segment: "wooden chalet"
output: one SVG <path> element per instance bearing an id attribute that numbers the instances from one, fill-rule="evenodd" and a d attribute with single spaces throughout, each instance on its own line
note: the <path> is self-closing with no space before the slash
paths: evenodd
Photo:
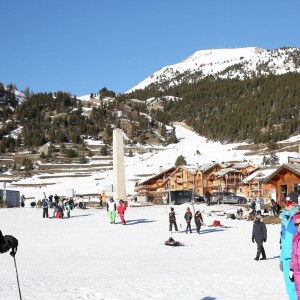
<path id="1" fill-rule="evenodd" d="M 136 184 L 136 189 L 139 201 L 144 202 L 152 202 L 156 204 L 161 204 L 163 201 L 163 197 L 165 196 L 169 181 L 168 179 L 171 174 L 176 170 L 175 166 L 166 170 L 162 170 L 160 173 L 153 176 L 149 178 L 142 182 Z"/>
<path id="2" fill-rule="evenodd" d="M 265 184 L 263 183 L 266 178 L 275 171 L 278 169 L 276 168 L 267 168 L 265 169 L 260 169 L 256 171 L 242 180 L 239 185 L 239 189 L 242 194 L 247 198 L 258 198 L 256 197 L 267 199 L 265 200 L 272 198 L 271 193 L 272 189 L 272 185 L 269 183 Z"/>
<path id="3" fill-rule="evenodd" d="M 209 190 L 208 183 L 208 179 L 212 173 L 221 170 L 222 166 L 218 164 L 214 163 L 215 164 L 210 164 L 200 167 L 197 164 L 195 167 L 185 166 L 173 167 L 165 171 L 163 171 L 140 183 L 136 184 L 136 188 L 140 201 L 147 202 L 152 202 L 156 204 L 160 204 L 163 203 L 163 198 L 168 191 L 189 190 L 193 190 L 200 195 L 204 195 L 207 190 Z"/>
<path id="4" fill-rule="evenodd" d="M 229 191 L 231 192 L 236 193 L 238 189 L 239 183 L 243 178 L 242 176 L 242 172 L 233 168 L 225 168 L 211 174 L 208 179 L 208 188 L 210 192 L 219 191 Z"/>
<path id="5" fill-rule="evenodd" d="M 295 191 L 300 195 L 300 164 L 284 164 L 275 171 L 268 176 L 263 182 L 263 184 L 271 184 L 272 188 L 271 194 L 274 196 L 271 198 L 275 199 L 282 207 L 287 196 L 290 192 Z"/>

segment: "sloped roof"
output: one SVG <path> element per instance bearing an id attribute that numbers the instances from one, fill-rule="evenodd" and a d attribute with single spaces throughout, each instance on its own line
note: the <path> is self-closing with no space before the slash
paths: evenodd
<path id="1" fill-rule="evenodd" d="M 171 172 L 174 168 L 175 171 L 176 167 L 174 166 L 170 168 L 159 173 L 148 178 L 142 182 L 139 183 L 139 185 L 142 185 L 146 183 L 150 180 L 157 178 L 163 177 L 165 173 Z"/>
<path id="2" fill-rule="evenodd" d="M 283 170 L 286 169 L 300 177 L 300 164 L 284 164 L 281 166 L 267 177 L 263 182 L 264 183 L 268 183 L 272 178 L 278 174 Z"/>
<path id="3" fill-rule="evenodd" d="M 247 183 L 253 179 L 255 178 L 263 180 L 275 171 L 278 169 L 276 168 L 267 168 L 265 169 L 260 169 L 254 172 L 253 173 L 242 180 L 243 183 Z"/>

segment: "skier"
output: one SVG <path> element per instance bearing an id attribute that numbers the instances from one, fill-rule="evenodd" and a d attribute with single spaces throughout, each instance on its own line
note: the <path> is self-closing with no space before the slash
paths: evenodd
<path id="1" fill-rule="evenodd" d="M 124 216 L 126 208 L 126 205 L 122 199 L 119 202 L 118 208 L 117 208 L 119 216 L 120 216 L 121 221 L 123 225 L 126 225 L 126 220 L 125 222 Z"/>
<path id="2" fill-rule="evenodd" d="M 116 213 L 116 204 L 113 199 L 114 198 L 110 198 L 110 202 L 107 205 L 107 210 L 109 214 L 110 223 L 113 224 L 115 223 Z"/>
<path id="3" fill-rule="evenodd" d="M 44 217 L 48 218 L 48 212 L 49 202 L 47 198 L 45 197 L 42 201 L 43 214 L 43 218 L 46 218 Z"/>
<path id="4" fill-rule="evenodd" d="M 255 258 L 254 258 L 257 262 L 259 259 L 261 253 L 262 255 L 261 261 L 262 260 L 266 260 L 266 256 L 265 251 L 262 243 L 267 241 L 267 230 L 266 226 L 264 222 L 261 222 L 261 216 L 259 215 L 258 214 L 255 218 L 253 226 L 252 235 L 252 240 L 253 244 L 255 241 L 257 244 L 257 254 Z"/>
<path id="5" fill-rule="evenodd" d="M 293 217 L 300 208 L 298 204 L 298 198 L 294 197 L 289 194 L 286 200 L 285 205 L 285 209 L 279 215 L 282 224 L 281 227 L 281 237 L 280 242 L 281 240 L 280 261 L 280 270 L 283 271 L 284 279 L 288 296 L 290 300 L 296 300 L 297 298 L 296 292 L 295 283 L 290 280 L 289 278 L 290 264 L 291 260 L 292 244 L 293 235 L 296 233 L 297 229 L 294 225 L 293 221 Z"/>
<path id="6" fill-rule="evenodd" d="M 299 248 L 300 246 L 300 213 L 296 213 L 293 218 L 293 222 L 295 227 L 296 227 L 297 231 L 294 235 L 292 241 L 292 249 L 290 267 L 289 277 L 291 281 L 294 281 L 296 290 L 297 299 L 300 299 L 300 266 L 299 268 L 300 260 Z"/>
<path id="7" fill-rule="evenodd" d="M 169 213 L 169 231 L 172 231 L 172 226 L 174 225 L 175 230 L 177 233 L 178 229 L 176 221 L 176 218 L 174 210 L 174 208 L 171 208 L 171 211 Z"/>
<path id="8" fill-rule="evenodd" d="M 203 220 L 201 212 L 198 210 L 197 212 L 196 210 L 195 217 L 195 222 L 197 230 L 197 231 L 200 235 L 201 223 L 203 223 Z"/>
<path id="9" fill-rule="evenodd" d="M 192 233 L 191 226 L 192 214 L 189 207 L 187 207 L 187 210 L 184 216 L 185 219 L 187 223 L 186 232 L 187 234 L 189 229 L 190 233 Z"/>
<path id="10" fill-rule="evenodd" d="M 10 255 L 14 257 L 17 251 L 18 244 L 18 240 L 14 237 L 10 235 L 5 235 L 4 237 L 0 229 L 0 252 L 1 254 L 6 252 L 10 250 L 8 249 L 11 249 Z"/>

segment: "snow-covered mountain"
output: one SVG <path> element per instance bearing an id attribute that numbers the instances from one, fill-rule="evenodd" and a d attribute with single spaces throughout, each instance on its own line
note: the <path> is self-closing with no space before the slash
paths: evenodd
<path id="1" fill-rule="evenodd" d="M 255 47 L 246 47 L 248 48 L 226 49 L 204 50 L 195 52 L 194 54 L 176 64 L 166 66 L 160 69 L 131 89 L 126 93 L 139 89 L 143 89 L 151 84 L 160 83 L 167 83 L 170 85 L 175 85 L 179 84 L 183 81 L 194 82 L 207 76 L 211 75 L 220 78 L 237 78 L 242 79 L 257 76 L 272 74 L 280 75 L 290 72 L 300 72 L 300 49 L 296 48 L 281 48 L 273 50 L 268 50 Z"/>

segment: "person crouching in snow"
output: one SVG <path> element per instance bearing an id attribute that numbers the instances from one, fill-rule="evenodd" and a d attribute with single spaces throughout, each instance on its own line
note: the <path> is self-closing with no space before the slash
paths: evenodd
<path id="1" fill-rule="evenodd" d="M 255 217 L 253 226 L 252 235 L 252 240 L 253 244 L 255 241 L 257 244 L 257 254 L 255 258 L 254 258 L 257 262 L 259 259 L 261 253 L 262 255 L 261 261 L 262 260 L 266 260 L 266 256 L 265 251 L 262 243 L 267 241 L 267 230 L 266 226 L 264 222 L 261 222 L 261 216 L 259 215 Z"/>
<path id="2" fill-rule="evenodd" d="M 192 214 L 189 207 L 187 207 L 187 210 L 184 216 L 185 219 L 187 223 L 186 232 L 187 234 L 189 229 L 190 233 L 192 233 L 191 226 Z"/>
<path id="3" fill-rule="evenodd" d="M 114 198 L 111 198 L 109 203 L 107 205 L 107 210 L 109 215 L 110 223 L 113 224 L 115 223 L 116 213 L 116 204 L 113 199 Z"/>
<path id="4" fill-rule="evenodd" d="M 293 220 L 294 224 L 297 229 L 297 231 L 294 235 L 292 241 L 292 249 L 290 266 L 290 270 L 289 277 L 291 281 L 294 281 L 296 290 L 297 299 L 300 299 L 300 255 L 299 251 L 300 247 L 300 212 L 299 212 L 294 215 Z"/>
<path id="5" fill-rule="evenodd" d="M 126 208 L 126 205 L 122 199 L 119 202 L 119 204 L 117 210 L 120 217 L 121 221 L 123 225 L 127 225 L 126 224 L 124 217 L 125 212 Z"/>
<path id="6" fill-rule="evenodd" d="M 201 223 L 203 223 L 203 220 L 201 212 L 198 210 L 197 212 L 196 210 L 195 217 L 195 222 L 197 230 L 197 231 L 200 235 Z"/>

